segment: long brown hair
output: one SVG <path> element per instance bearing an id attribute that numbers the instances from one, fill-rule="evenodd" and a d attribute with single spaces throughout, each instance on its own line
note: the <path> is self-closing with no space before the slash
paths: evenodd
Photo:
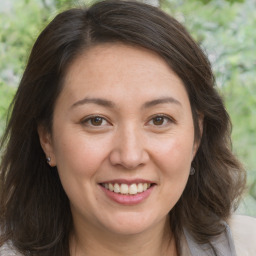
<path id="1" fill-rule="evenodd" d="M 243 191 L 245 180 L 245 172 L 231 152 L 230 145 L 230 121 L 222 100 L 216 90 L 214 79 L 209 61 L 203 52 L 190 36 L 184 27 L 176 20 L 155 7 L 132 1 L 103 1 L 88 8 L 72 9 L 59 14 L 53 20 L 41 33 L 34 45 L 24 73 L 12 104 L 12 111 L 10 119 L 1 143 L 1 150 L 3 154 L 1 163 L 0 196 L 0 224 L 2 232 L 0 240 L 1 244 L 10 239 L 15 248 L 25 255 L 36 255 L 69 256 L 69 237 L 72 226 L 72 218 L 69 205 L 69 201 L 62 187 L 56 168 L 51 168 L 46 162 L 44 153 L 40 145 L 37 130 L 38 124 L 42 125 L 51 133 L 52 119 L 55 102 L 62 89 L 63 82 L 68 66 L 82 51 L 95 45 L 107 42 L 121 42 L 127 44 L 144 47 L 155 52 L 165 60 L 173 71 L 181 78 L 187 91 L 191 105 L 195 129 L 195 138 L 201 141 L 198 151 L 192 164 L 196 171 L 195 175 L 191 176 L 179 201 L 170 212 L 171 228 L 176 238 L 177 247 L 182 228 L 186 228 L 198 243 L 205 243 L 210 242 L 211 238 L 221 233 L 224 228 L 221 223 L 229 217 Z M 198 121 L 199 114 L 204 116 L 203 133 L 201 136 Z"/>

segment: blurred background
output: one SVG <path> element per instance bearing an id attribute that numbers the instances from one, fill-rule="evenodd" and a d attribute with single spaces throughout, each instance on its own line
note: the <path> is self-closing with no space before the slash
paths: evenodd
<path id="1" fill-rule="evenodd" d="M 248 177 L 246 194 L 237 212 L 256 217 L 256 0 L 140 0 L 144 2 L 158 6 L 175 17 L 185 26 L 207 54 L 212 64 L 216 77 L 216 82 L 219 90 L 225 101 L 227 109 L 230 114 L 233 125 L 232 137 L 233 143 L 233 151 L 243 163 L 247 171 Z M 1 0 L 0 7 L 0 137 L 3 132 L 6 122 L 7 110 L 21 78 L 32 45 L 39 33 L 50 20 L 59 12 L 70 7 L 93 3 L 98 1 L 74 0 Z"/>

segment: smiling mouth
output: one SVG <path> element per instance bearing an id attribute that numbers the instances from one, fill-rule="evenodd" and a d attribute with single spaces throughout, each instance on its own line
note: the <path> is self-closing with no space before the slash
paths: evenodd
<path id="1" fill-rule="evenodd" d="M 104 187 L 106 189 L 117 194 L 130 195 L 136 195 L 144 192 L 154 185 L 156 185 L 152 183 L 141 183 L 135 184 L 137 183 L 129 184 L 130 185 L 122 183 L 121 184 L 115 183 L 101 183 L 100 185 Z"/>

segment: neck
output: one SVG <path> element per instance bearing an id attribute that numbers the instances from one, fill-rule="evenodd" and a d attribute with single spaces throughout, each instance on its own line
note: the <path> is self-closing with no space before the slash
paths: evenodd
<path id="1" fill-rule="evenodd" d="M 96 256 L 100 255 L 109 256 L 132 256 L 136 255 L 145 256 L 153 256 L 157 255 L 166 256 L 177 256 L 176 252 L 175 241 L 170 229 L 169 221 L 167 220 L 158 225 L 138 234 L 127 235 L 112 233 L 106 230 L 92 229 L 86 225 L 86 227 L 78 226 L 74 225 L 74 231 L 71 236 L 70 242 L 71 256 Z"/>

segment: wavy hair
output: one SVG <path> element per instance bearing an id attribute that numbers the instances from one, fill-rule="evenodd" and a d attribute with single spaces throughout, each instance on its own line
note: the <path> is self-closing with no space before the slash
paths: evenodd
<path id="1" fill-rule="evenodd" d="M 51 256 L 69 256 L 69 237 L 72 226 L 72 218 L 68 199 L 62 187 L 56 167 L 52 168 L 46 163 L 44 153 L 40 145 L 37 129 L 38 125 L 42 125 L 51 132 L 52 121 L 55 102 L 62 88 L 67 69 L 74 59 L 82 52 L 98 44 L 117 42 L 146 48 L 161 56 L 182 81 L 187 91 L 191 106 L 195 130 L 195 138 L 201 142 L 192 164 L 196 171 L 195 175 L 191 176 L 179 201 L 170 212 L 170 224 L 179 249 L 179 237 L 184 227 L 198 243 L 209 243 L 213 237 L 221 233 L 224 229 L 222 222 L 228 219 L 237 204 L 245 186 L 245 172 L 232 153 L 230 140 L 231 124 L 222 100 L 215 87 L 215 82 L 210 63 L 204 53 L 182 25 L 176 20 L 155 7 L 133 1 L 103 1 L 86 8 L 70 9 L 57 15 L 41 33 L 33 46 L 27 65 L 13 101 L 8 125 L 1 142 L 2 159 L 0 169 L 0 224 L 2 231 L 0 244 L 10 240 L 16 249 L 26 255 Z M 199 129 L 199 115 L 204 116 L 203 133 Z"/>

